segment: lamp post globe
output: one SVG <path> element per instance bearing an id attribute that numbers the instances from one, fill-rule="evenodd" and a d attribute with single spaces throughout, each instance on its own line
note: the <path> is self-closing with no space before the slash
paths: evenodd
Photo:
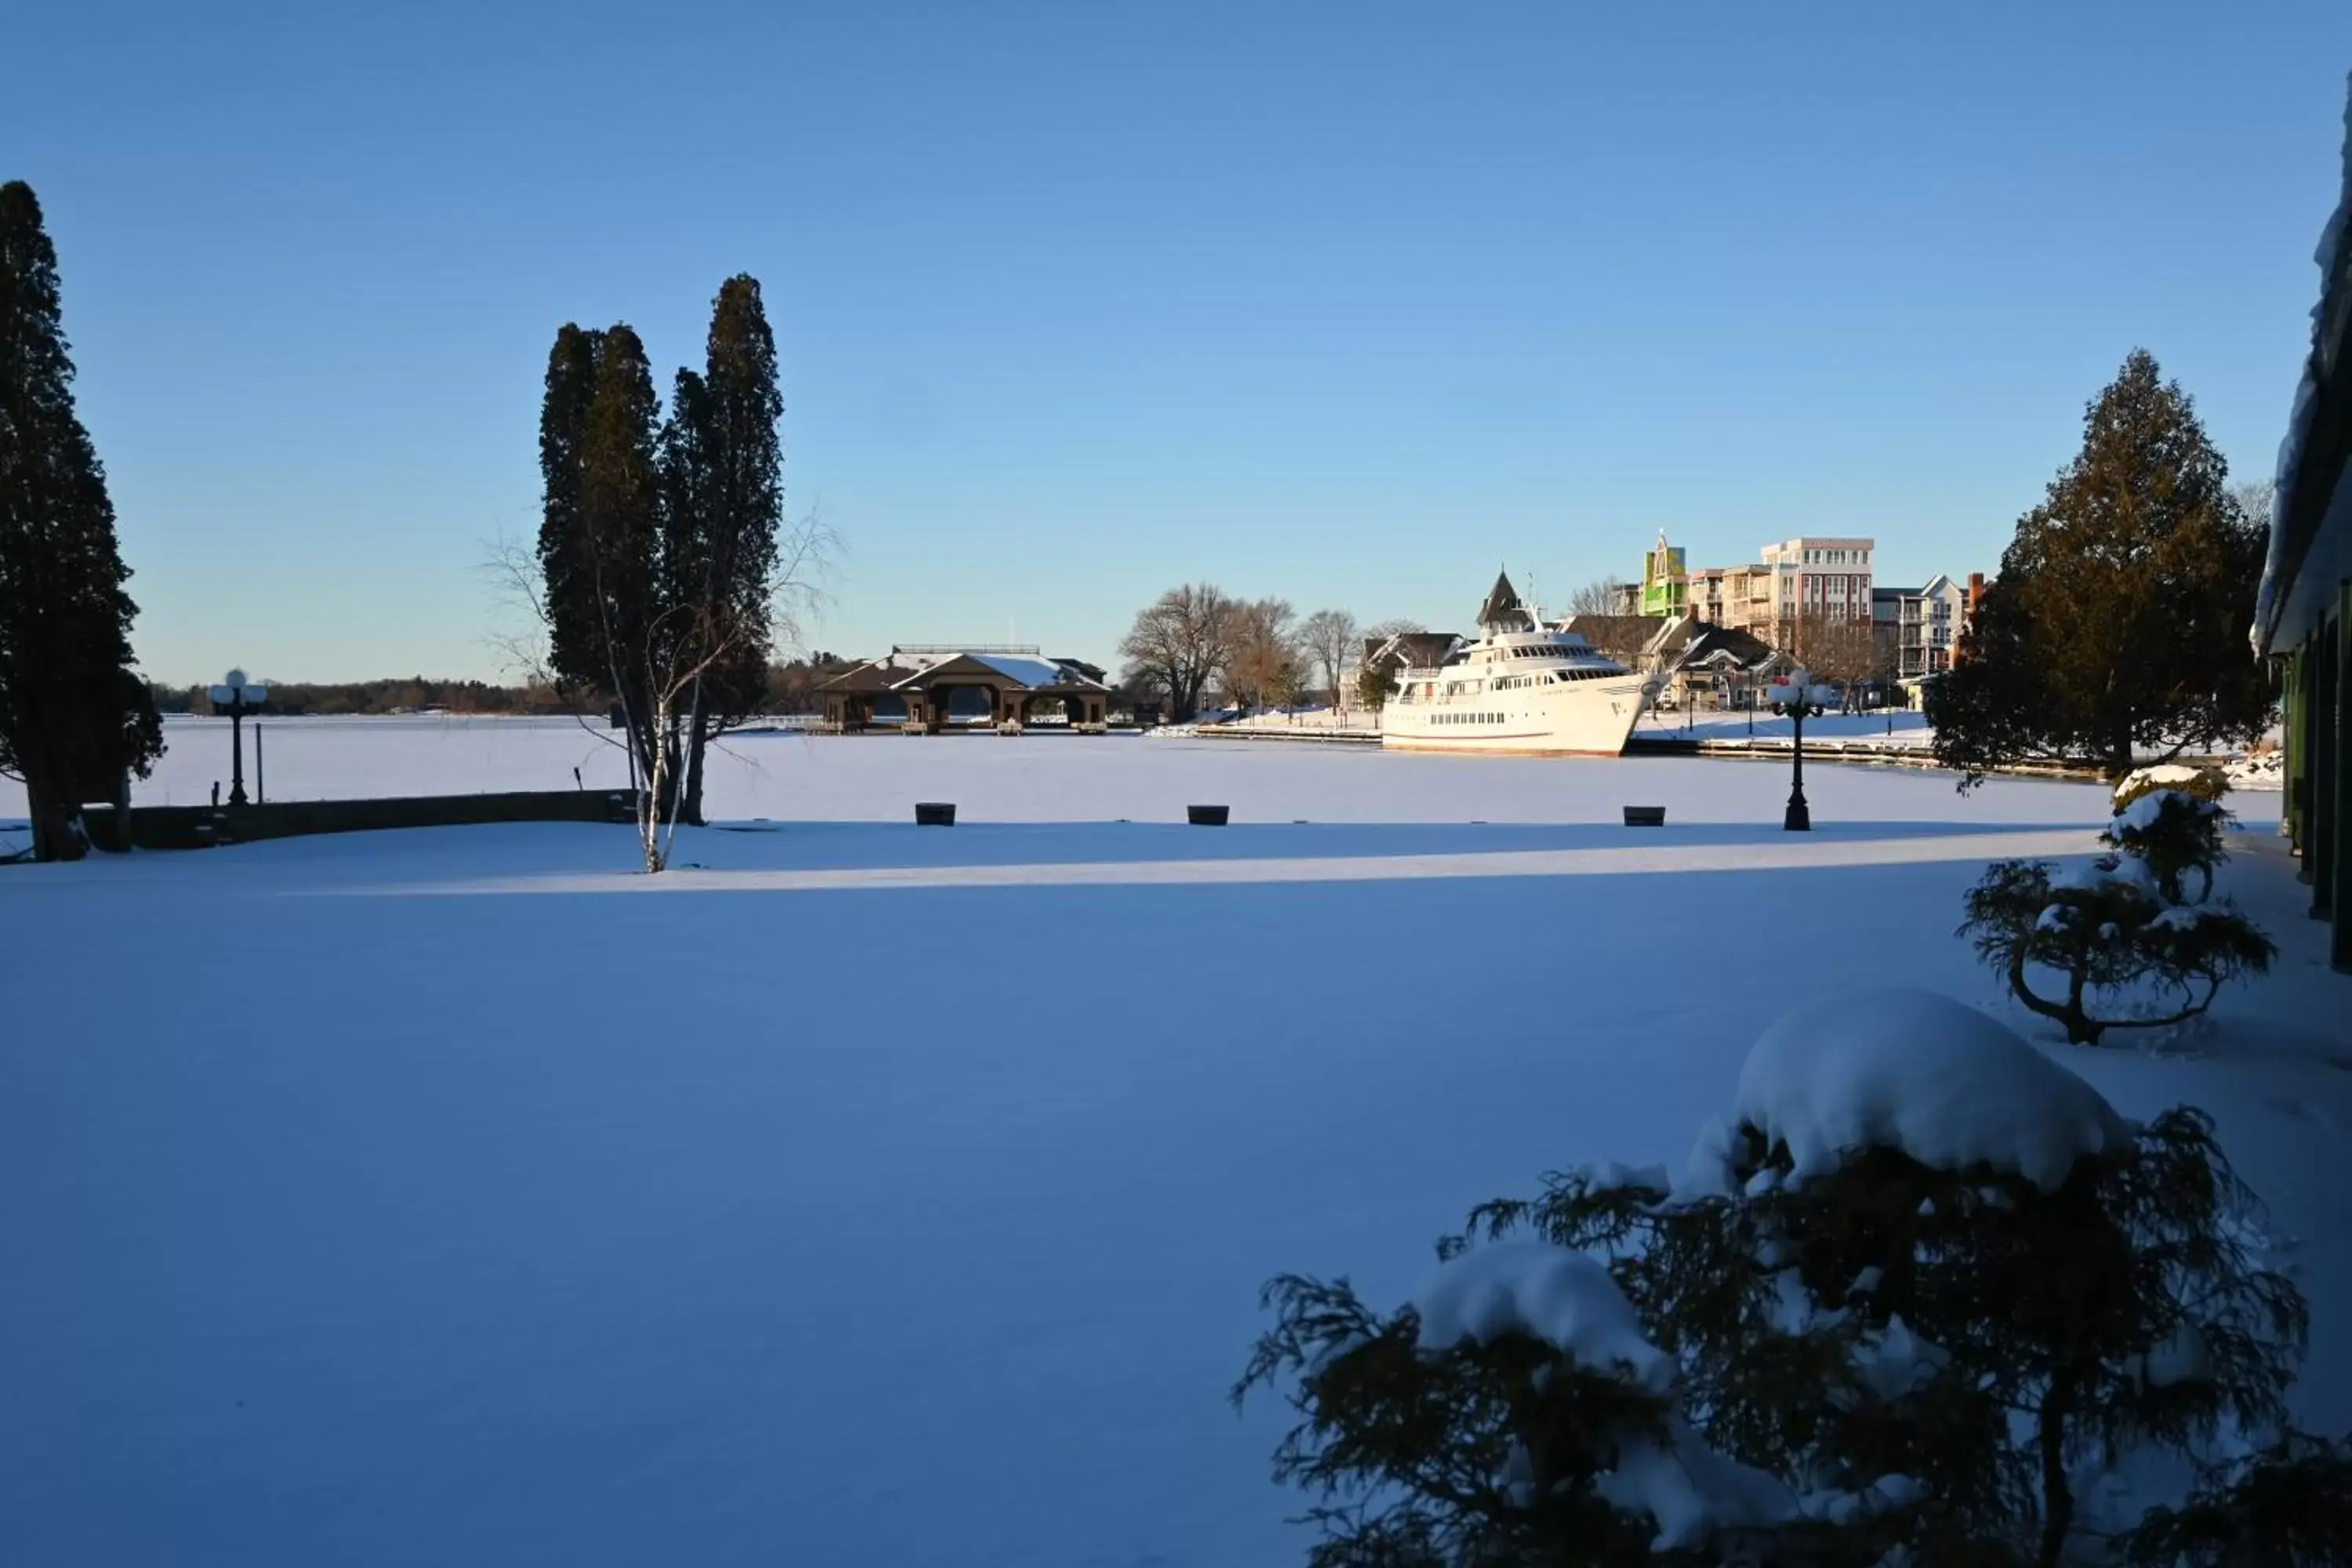
<path id="1" fill-rule="evenodd" d="M 1823 715 L 1822 690 L 1811 683 L 1809 672 L 1801 668 L 1792 670 L 1785 687 L 1777 687 L 1771 710 L 1777 715 L 1790 717 L 1793 725 L 1792 789 L 1784 812 L 1784 831 L 1810 831 L 1810 810 L 1802 787 L 1802 728 L 1805 718 Z"/>
<path id="2" fill-rule="evenodd" d="M 241 725 L 243 718 L 257 711 L 267 698 L 267 688 L 250 683 L 242 668 L 231 668 L 222 682 L 210 688 L 208 695 L 216 711 L 226 711 L 232 719 L 233 756 L 232 786 L 228 803 L 234 805 L 247 805 L 242 773 Z"/>

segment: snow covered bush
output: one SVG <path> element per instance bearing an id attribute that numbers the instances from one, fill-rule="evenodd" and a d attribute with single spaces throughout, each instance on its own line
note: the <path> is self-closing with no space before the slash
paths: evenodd
<path id="1" fill-rule="evenodd" d="M 1237 1405 L 1252 1387 L 1283 1385 L 1300 1419 L 1276 1451 L 1275 1477 L 1317 1497 L 1307 1517 L 1323 1531 L 1308 1556 L 1315 1568 L 1484 1568 L 1489 1564 L 1716 1563 L 1706 1547 L 1719 1529 L 1781 1523 L 1794 1510 L 1781 1483 L 1709 1450 L 1676 1410 L 1674 1358 L 1647 1341 L 1632 1306 L 1600 1260 L 1545 1243 L 1521 1240 L 1446 1258 L 1412 1302 L 1384 1315 L 1365 1305 L 1347 1282 L 1281 1275 L 1261 1295 L 1277 1316 L 1232 1393 Z"/>
<path id="2" fill-rule="evenodd" d="M 2156 789 L 2143 792 L 2120 807 L 2100 837 L 2105 844 L 2145 863 L 2163 897 L 2171 903 L 2201 902 L 2210 895 L 2215 869 L 2228 858 L 2222 832 L 2233 820 L 2216 800 L 2180 789 Z M 2185 892 L 2187 873 L 2196 872 L 2200 882 L 2193 900 Z"/>
<path id="3" fill-rule="evenodd" d="M 1268 1288 L 1278 1315 L 1242 1385 L 1293 1379 L 1301 1421 L 1276 1457 L 1277 1476 L 1323 1491 L 1317 1564 L 1618 1563 L 1652 1524 L 1646 1562 L 1715 1563 L 1744 1538 L 1762 1563 L 2055 1566 L 2135 1521 L 2081 1519 L 2084 1484 L 2111 1468 L 2278 1437 L 2307 1313 L 2292 1282 L 2258 1264 L 2242 1239 L 2255 1208 L 2198 1110 L 2182 1108 L 2138 1127 L 2005 1026 L 1946 997 L 1899 990 L 1825 998 L 1781 1019 L 1749 1055 L 1731 1116 L 1701 1132 L 1682 1176 L 1601 1164 L 1546 1176 L 1538 1197 L 1483 1205 L 1439 1251 L 1460 1288 L 1380 1318 L 1339 1285 L 1286 1277 Z M 1549 1310 L 1549 1291 L 1520 1284 L 1532 1256 L 1578 1259 L 1562 1272 L 1586 1281 L 1604 1268 L 1622 1307 Z M 1643 1490 L 1624 1478 L 1663 1439 L 1681 1487 Z"/>
<path id="4" fill-rule="evenodd" d="M 2131 771 L 2114 785 L 2111 798 L 2114 811 L 2121 814 L 2143 795 L 2160 791 L 2176 791 L 2208 802 L 2218 802 L 2230 787 L 2229 778 L 2222 769 L 2182 763 L 2163 763 Z"/>
<path id="5" fill-rule="evenodd" d="M 2027 1008 L 2062 1023 L 2072 1044 L 2094 1044 L 2110 1027 L 2154 1026 L 2181 1022 L 2209 1009 L 2222 984 L 2242 974 L 2265 973 L 2277 950 L 2230 900 L 2210 899 L 2214 870 L 2227 857 L 2221 832 L 2230 819 L 2218 805 L 2181 790 L 2162 789 L 2137 795 L 2114 817 L 2101 837 L 2114 849 L 2083 867 L 2058 873 L 2041 861 L 1997 861 L 1966 897 L 1967 918 L 1958 930 Z M 2150 982 L 2170 995 L 2168 1006 L 2126 1016 L 2110 1005 Z M 2033 989 L 2029 972 L 2033 966 L 2057 971 L 2067 978 L 2063 1000 L 2047 999 Z M 2103 1017 L 2091 1011 L 2104 993 Z M 2187 885 L 2192 873 L 2198 880 L 2193 899 Z"/>

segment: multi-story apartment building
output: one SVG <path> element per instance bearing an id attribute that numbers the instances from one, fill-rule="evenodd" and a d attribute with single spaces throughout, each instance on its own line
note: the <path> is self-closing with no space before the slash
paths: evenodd
<path id="1" fill-rule="evenodd" d="M 1809 617 L 1868 620 L 1872 613 L 1872 588 L 1874 541 L 1870 538 L 1807 536 L 1764 546 L 1763 565 L 1770 574 L 1775 621 L 1786 626 Z"/>
<path id="2" fill-rule="evenodd" d="M 1970 606 L 1970 593 L 1948 575 L 1939 574 L 1919 588 L 1881 588 L 1872 591 L 1873 626 L 1882 666 L 1903 679 L 1917 679 L 1948 669 Z"/>
<path id="3" fill-rule="evenodd" d="M 1788 647 L 1795 626 L 1807 617 L 1864 621 L 1871 618 L 1874 541 L 1868 538 L 1808 536 L 1763 546 L 1759 563 L 1730 567 L 1706 568 L 1688 574 L 1687 607 L 1702 620 L 1739 629 L 1778 647 Z"/>

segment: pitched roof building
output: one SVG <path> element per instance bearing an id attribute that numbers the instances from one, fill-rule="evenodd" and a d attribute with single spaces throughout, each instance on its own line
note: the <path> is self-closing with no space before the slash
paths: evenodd
<path id="1" fill-rule="evenodd" d="M 1097 731 L 1104 725 L 1111 694 L 1103 669 L 1080 659 L 1044 658 L 1035 646 L 979 645 L 971 646 L 898 645 L 887 658 L 866 661 L 820 685 L 826 727 L 839 732 L 884 728 L 938 734 L 948 725 L 960 696 L 974 724 L 983 720 L 997 729 L 1018 729 L 1034 716 L 1034 704 L 1056 700 L 1071 727 Z"/>

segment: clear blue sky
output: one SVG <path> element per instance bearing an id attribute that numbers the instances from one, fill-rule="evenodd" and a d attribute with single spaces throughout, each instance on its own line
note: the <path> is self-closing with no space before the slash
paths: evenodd
<path id="1" fill-rule="evenodd" d="M 562 321 L 635 323 L 663 369 L 698 360 L 711 294 L 736 269 L 761 277 L 782 353 L 792 510 L 821 505 L 847 544 L 812 641 L 848 653 L 908 641 L 1018 638 L 1106 660 L 1134 608 L 1179 580 L 1454 626 L 1505 561 L 1554 601 L 1596 574 L 1629 573 L 1658 528 L 1709 563 L 1797 531 L 1876 534 L 1885 580 L 1988 567 L 2077 438 L 2081 406 L 2139 344 L 2188 386 L 2241 478 L 2268 472 L 2307 339 L 2315 236 L 2337 192 L 2352 10 L 2340 0 L 2268 4 L 1728 5 L 471 5 L 126 6 L 20 5 L 6 23 L 0 174 L 35 184 L 61 255 L 83 415 L 109 467 L 152 675 L 194 680 L 236 660 L 281 679 L 498 673 L 491 639 L 510 623 L 478 568 L 491 539 L 536 527 L 536 413 L 547 342 Z"/>

